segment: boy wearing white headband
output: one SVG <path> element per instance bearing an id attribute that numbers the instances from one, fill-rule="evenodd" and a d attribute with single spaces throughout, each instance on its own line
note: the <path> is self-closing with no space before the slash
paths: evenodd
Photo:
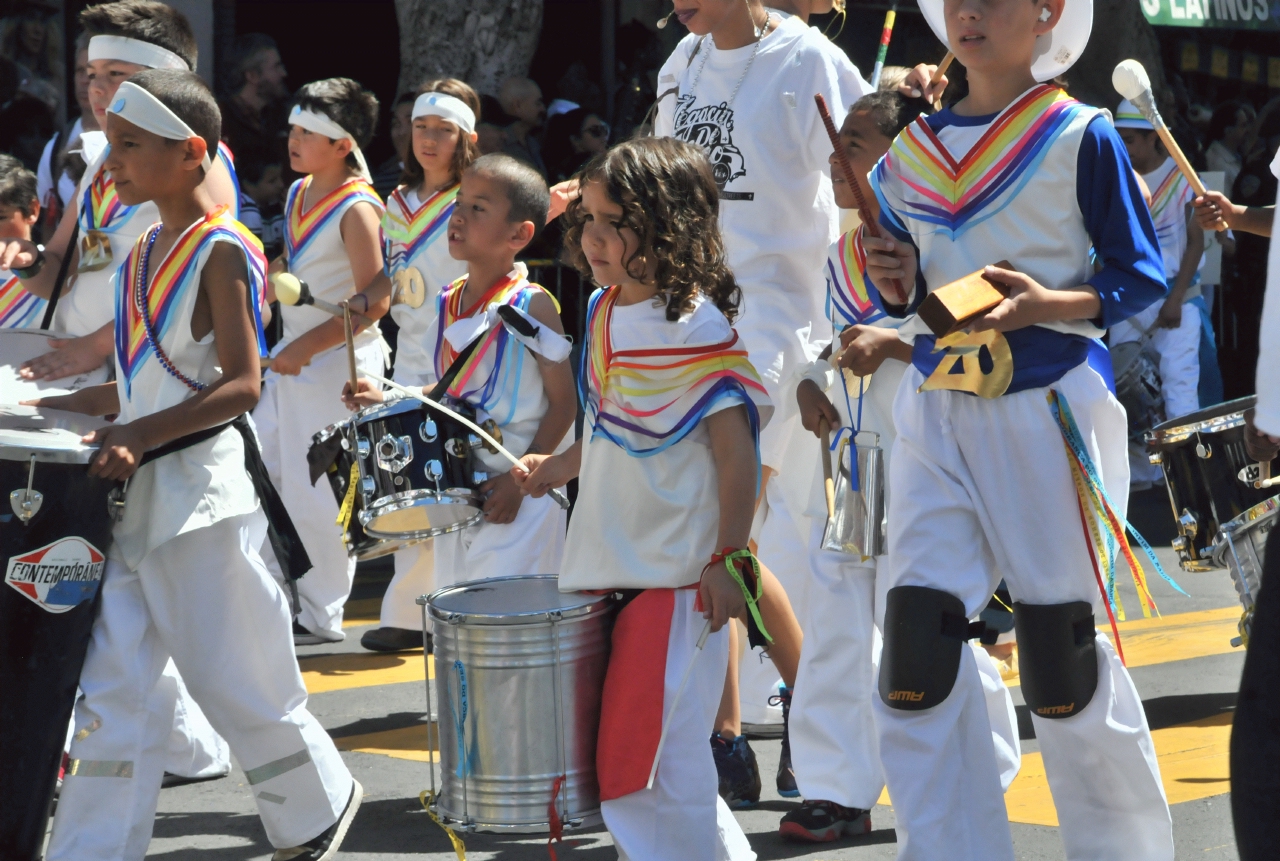
<path id="1" fill-rule="evenodd" d="M 267 533 L 287 566 L 303 571 L 307 564 L 275 530 L 263 511 L 278 510 L 244 413 L 258 400 L 266 267 L 259 242 L 203 189 L 203 166 L 217 142 L 221 119 L 214 97 L 193 73 L 153 69 L 120 86 L 106 119 L 112 150 L 107 162 L 124 206 L 153 200 L 162 220 L 141 235 L 116 272 L 116 381 L 38 404 L 95 415 L 119 413 L 119 420 L 85 437 L 100 447 L 89 474 L 128 482 L 124 514 L 114 529 L 99 611 L 82 673 L 71 756 L 47 856 L 58 861 L 114 861 L 145 856 L 151 834 L 171 721 L 159 721 L 152 700 L 169 691 L 168 714 L 173 714 L 173 689 L 159 683 L 162 670 L 171 657 L 212 722 L 235 750 L 278 860 L 319 861 L 336 853 L 363 795 L 328 736 L 305 706 L 307 696 L 290 643 L 288 600 L 272 579 L 257 549 Z"/>
<path id="2" fill-rule="evenodd" d="M 1088 361 L 1089 346 L 1106 328 L 1161 299 L 1167 293 L 1155 234 L 1122 143 L 1102 111 L 1079 104 L 1048 81 L 1066 71 L 1084 51 L 1094 15 L 1091 0 L 919 0 L 924 17 L 966 68 L 969 94 L 950 108 L 915 121 L 900 133 L 871 176 L 888 237 L 865 239 L 868 273 L 887 303 L 900 303 L 892 278 L 907 290 L 907 304 L 885 309 L 904 317 L 937 289 L 979 270 L 1007 296 L 956 334 L 939 337 L 918 315 L 905 320 L 899 336 L 913 344 L 912 363 L 897 391 L 893 411 L 897 435 L 890 478 L 884 643 L 874 708 L 885 775 L 897 818 L 899 860 L 1013 861 L 1014 854 L 976 655 L 964 645 L 1003 572 L 1013 600 L 1022 679 L 1070 861 L 1172 861 L 1174 853 L 1170 815 L 1142 702 L 1112 642 L 1094 626 L 1115 612 L 1100 590 L 1113 547 L 1120 547 L 1140 572 L 1122 531 L 1128 481 L 1125 412 Z"/>
<path id="3" fill-rule="evenodd" d="M 382 223 L 385 269 L 353 300 L 352 308 L 374 318 L 389 312 L 399 327 L 395 364 L 395 381 L 407 386 L 426 387 L 435 382 L 435 366 L 426 344 L 436 318 L 437 298 L 441 289 L 467 273 L 467 263 L 450 256 L 446 228 L 454 209 L 462 174 L 478 156 L 475 127 L 481 103 L 473 88 L 455 78 L 428 82 L 413 104 L 410 151 L 399 187 L 391 193 Z M 415 598 L 434 591 L 434 553 L 436 545 L 456 538 L 452 536 L 445 536 L 401 550 L 395 554 L 395 576 L 384 593 L 379 627 L 366 631 L 360 641 L 365 648 L 378 651 L 396 651 L 423 647 L 422 616 Z"/>
<path id="4" fill-rule="evenodd" d="M 342 641 L 343 610 L 356 568 L 335 526 L 339 508 L 325 482 L 312 486 L 305 454 L 314 434 L 347 416 L 336 395 L 349 375 L 342 321 L 310 306 L 282 307 L 283 337 L 273 351 L 260 402 L 254 413 L 266 465 L 300 533 L 315 568 L 298 583 L 301 610 L 294 629 L 297 645 Z M 287 270 L 308 285 L 314 298 L 336 305 L 349 299 L 358 287 L 369 284 L 384 266 L 378 225 L 385 208 L 370 183 L 361 147 L 371 139 L 378 115 L 377 99 L 352 79 L 336 78 L 306 84 L 299 92 L 290 119 L 289 154 L 292 169 L 306 175 L 289 189 L 285 211 L 285 253 L 271 268 Z M 355 333 L 357 367 L 379 373 L 386 367 L 387 350 L 376 323 Z"/>

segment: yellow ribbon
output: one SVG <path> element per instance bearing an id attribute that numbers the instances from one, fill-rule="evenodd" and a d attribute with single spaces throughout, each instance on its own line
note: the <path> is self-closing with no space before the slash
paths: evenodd
<path id="1" fill-rule="evenodd" d="M 356 489 L 359 478 L 359 463 L 353 462 L 351 468 L 347 490 L 335 523 L 341 527 L 344 545 L 346 544 L 349 524 L 353 513 Z"/>
<path id="2" fill-rule="evenodd" d="M 428 790 L 420 792 L 420 802 L 432 820 L 445 831 L 450 840 L 458 861 L 466 861 L 466 853 L 465 846 L 462 840 L 451 828 L 444 824 L 430 805 L 435 801 L 435 795 Z"/>

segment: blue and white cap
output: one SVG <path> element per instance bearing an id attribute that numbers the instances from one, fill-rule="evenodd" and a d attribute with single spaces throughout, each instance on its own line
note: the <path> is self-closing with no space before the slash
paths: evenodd
<path id="1" fill-rule="evenodd" d="M 1154 127 L 1150 121 L 1146 119 L 1136 106 L 1129 99 L 1123 99 L 1116 110 L 1113 123 L 1116 128 L 1127 128 L 1154 131 Z"/>

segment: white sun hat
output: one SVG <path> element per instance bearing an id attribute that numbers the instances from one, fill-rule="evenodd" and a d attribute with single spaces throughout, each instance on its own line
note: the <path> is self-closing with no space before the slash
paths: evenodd
<path id="1" fill-rule="evenodd" d="M 1114 123 L 1115 128 L 1129 128 L 1153 131 L 1154 127 L 1151 122 L 1147 120 L 1133 103 L 1129 99 L 1125 99 L 1120 102 L 1115 114 Z"/>
<path id="2" fill-rule="evenodd" d="M 1047 81 L 1065 72 L 1079 59 L 1089 39 L 1093 21 L 1093 0 L 1066 0 L 1061 18 L 1052 31 L 1038 37 L 1030 71 L 1038 82 Z M 943 8 L 944 0 L 918 0 L 921 12 L 937 37 L 950 47 L 948 43 Z"/>

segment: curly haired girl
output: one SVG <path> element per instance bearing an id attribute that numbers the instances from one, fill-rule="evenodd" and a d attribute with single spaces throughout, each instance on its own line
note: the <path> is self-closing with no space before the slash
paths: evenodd
<path id="1" fill-rule="evenodd" d="M 596 758 L 603 818 L 622 857 L 658 861 L 755 858 L 741 829 L 717 793 L 719 779 L 706 736 L 720 701 L 730 652 L 725 622 L 736 616 L 760 629 L 755 602 L 762 572 L 747 548 L 759 473 L 758 428 L 773 413 L 766 392 L 728 320 L 737 307 L 738 289 L 728 269 L 716 220 L 718 194 L 706 159 L 697 148 L 668 138 L 625 142 L 592 161 L 582 174 L 582 197 L 572 205 L 566 242 L 572 261 L 602 287 L 591 296 L 579 392 L 586 411 L 585 436 L 560 456 L 527 455 L 513 475 L 523 491 L 537 497 L 579 475 L 578 500 L 567 536 L 559 588 L 566 590 L 639 590 L 617 616 L 605 684 Z"/>

